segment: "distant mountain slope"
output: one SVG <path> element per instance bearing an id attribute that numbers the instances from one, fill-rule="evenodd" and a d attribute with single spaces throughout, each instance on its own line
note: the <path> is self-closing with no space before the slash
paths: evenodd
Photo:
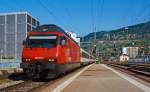
<path id="1" fill-rule="evenodd" d="M 96 32 L 96 39 L 101 40 L 115 40 L 113 39 L 118 40 L 133 39 L 140 39 L 146 37 L 146 38 L 150 38 L 150 20 L 149 22 L 143 23 L 138 24 L 122 28 L 114 30 L 106 31 L 102 31 Z M 84 41 L 88 41 L 93 39 L 94 37 L 94 33 L 89 33 L 88 35 L 84 36 Z"/>

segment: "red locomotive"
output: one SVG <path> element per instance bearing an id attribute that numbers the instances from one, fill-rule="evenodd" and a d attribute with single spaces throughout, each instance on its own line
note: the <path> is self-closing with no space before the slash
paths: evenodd
<path id="1" fill-rule="evenodd" d="M 21 62 L 20 66 L 27 75 L 32 78 L 53 78 L 62 73 L 72 70 L 81 66 L 81 58 L 80 47 L 77 42 L 72 39 L 66 32 L 59 27 L 55 25 L 43 25 L 38 27 L 31 32 L 29 32 L 26 39 L 23 43 L 22 60 L 22 64 Z M 90 58 L 90 62 L 94 62 L 91 60 Z"/>

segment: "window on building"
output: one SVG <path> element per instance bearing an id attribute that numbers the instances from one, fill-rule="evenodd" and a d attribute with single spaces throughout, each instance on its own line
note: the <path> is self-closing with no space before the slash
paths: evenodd
<path id="1" fill-rule="evenodd" d="M 37 21 L 37 25 L 35 26 L 39 26 L 40 25 L 39 21 Z"/>
<path id="2" fill-rule="evenodd" d="M 33 29 L 31 29 L 31 25 L 28 24 L 27 27 L 27 32 L 29 32 Z"/>
<path id="3" fill-rule="evenodd" d="M 27 23 L 31 24 L 31 16 L 27 15 Z"/>
<path id="4" fill-rule="evenodd" d="M 0 25 L 5 24 L 5 16 L 0 16 Z"/>
<path id="5" fill-rule="evenodd" d="M 35 26 L 36 26 L 36 21 L 33 17 L 32 19 L 32 25 Z"/>
<path id="6" fill-rule="evenodd" d="M 25 14 L 18 14 L 17 17 L 17 22 L 18 24 L 22 24 L 26 23 L 26 19 Z"/>

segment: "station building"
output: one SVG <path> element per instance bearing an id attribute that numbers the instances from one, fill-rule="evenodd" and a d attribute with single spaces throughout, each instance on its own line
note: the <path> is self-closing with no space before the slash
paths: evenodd
<path id="1" fill-rule="evenodd" d="M 36 27 L 40 24 L 38 20 L 28 13 L 26 12 L 15 12 L 13 13 L 0 13 L 0 55 L 1 57 L 10 58 L 10 57 L 13 58 L 21 58 L 22 45 L 22 41 L 25 40 L 26 36 L 27 36 L 27 32 L 32 31 L 32 29 Z"/>

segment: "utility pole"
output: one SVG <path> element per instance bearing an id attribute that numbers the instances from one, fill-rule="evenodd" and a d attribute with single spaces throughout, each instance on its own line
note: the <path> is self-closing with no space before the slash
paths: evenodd
<path id="1" fill-rule="evenodd" d="M 113 35 L 113 39 L 114 51 L 114 57 L 116 57 L 116 43 L 115 36 L 115 32 Z"/>
<path id="2" fill-rule="evenodd" d="M 125 29 L 127 32 L 127 39 L 126 37 L 128 43 L 129 38 L 128 40 L 128 27 L 125 27 Z"/>
<path id="3" fill-rule="evenodd" d="M 1 55 L 0 59 L 1 57 L 1 63 L 2 61 L 3 50 L 1 48 L 0 53 Z"/>
<path id="4" fill-rule="evenodd" d="M 96 30 L 97 30 L 95 26 L 94 31 L 94 45 L 95 55 L 96 59 L 98 56 L 96 55 L 98 55 L 97 51 L 97 47 L 96 38 Z"/>
<path id="5" fill-rule="evenodd" d="M 94 36 L 94 40 L 96 43 L 96 28 L 95 26 Z"/>
<path id="6" fill-rule="evenodd" d="M 144 41 L 145 39 L 144 44 L 144 59 L 145 63 L 147 63 L 146 60 L 148 53 L 148 42 L 147 41 L 148 37 L 147 33 L 148 35 L 148 30 L 145 30 L 144 35 Z"/>

